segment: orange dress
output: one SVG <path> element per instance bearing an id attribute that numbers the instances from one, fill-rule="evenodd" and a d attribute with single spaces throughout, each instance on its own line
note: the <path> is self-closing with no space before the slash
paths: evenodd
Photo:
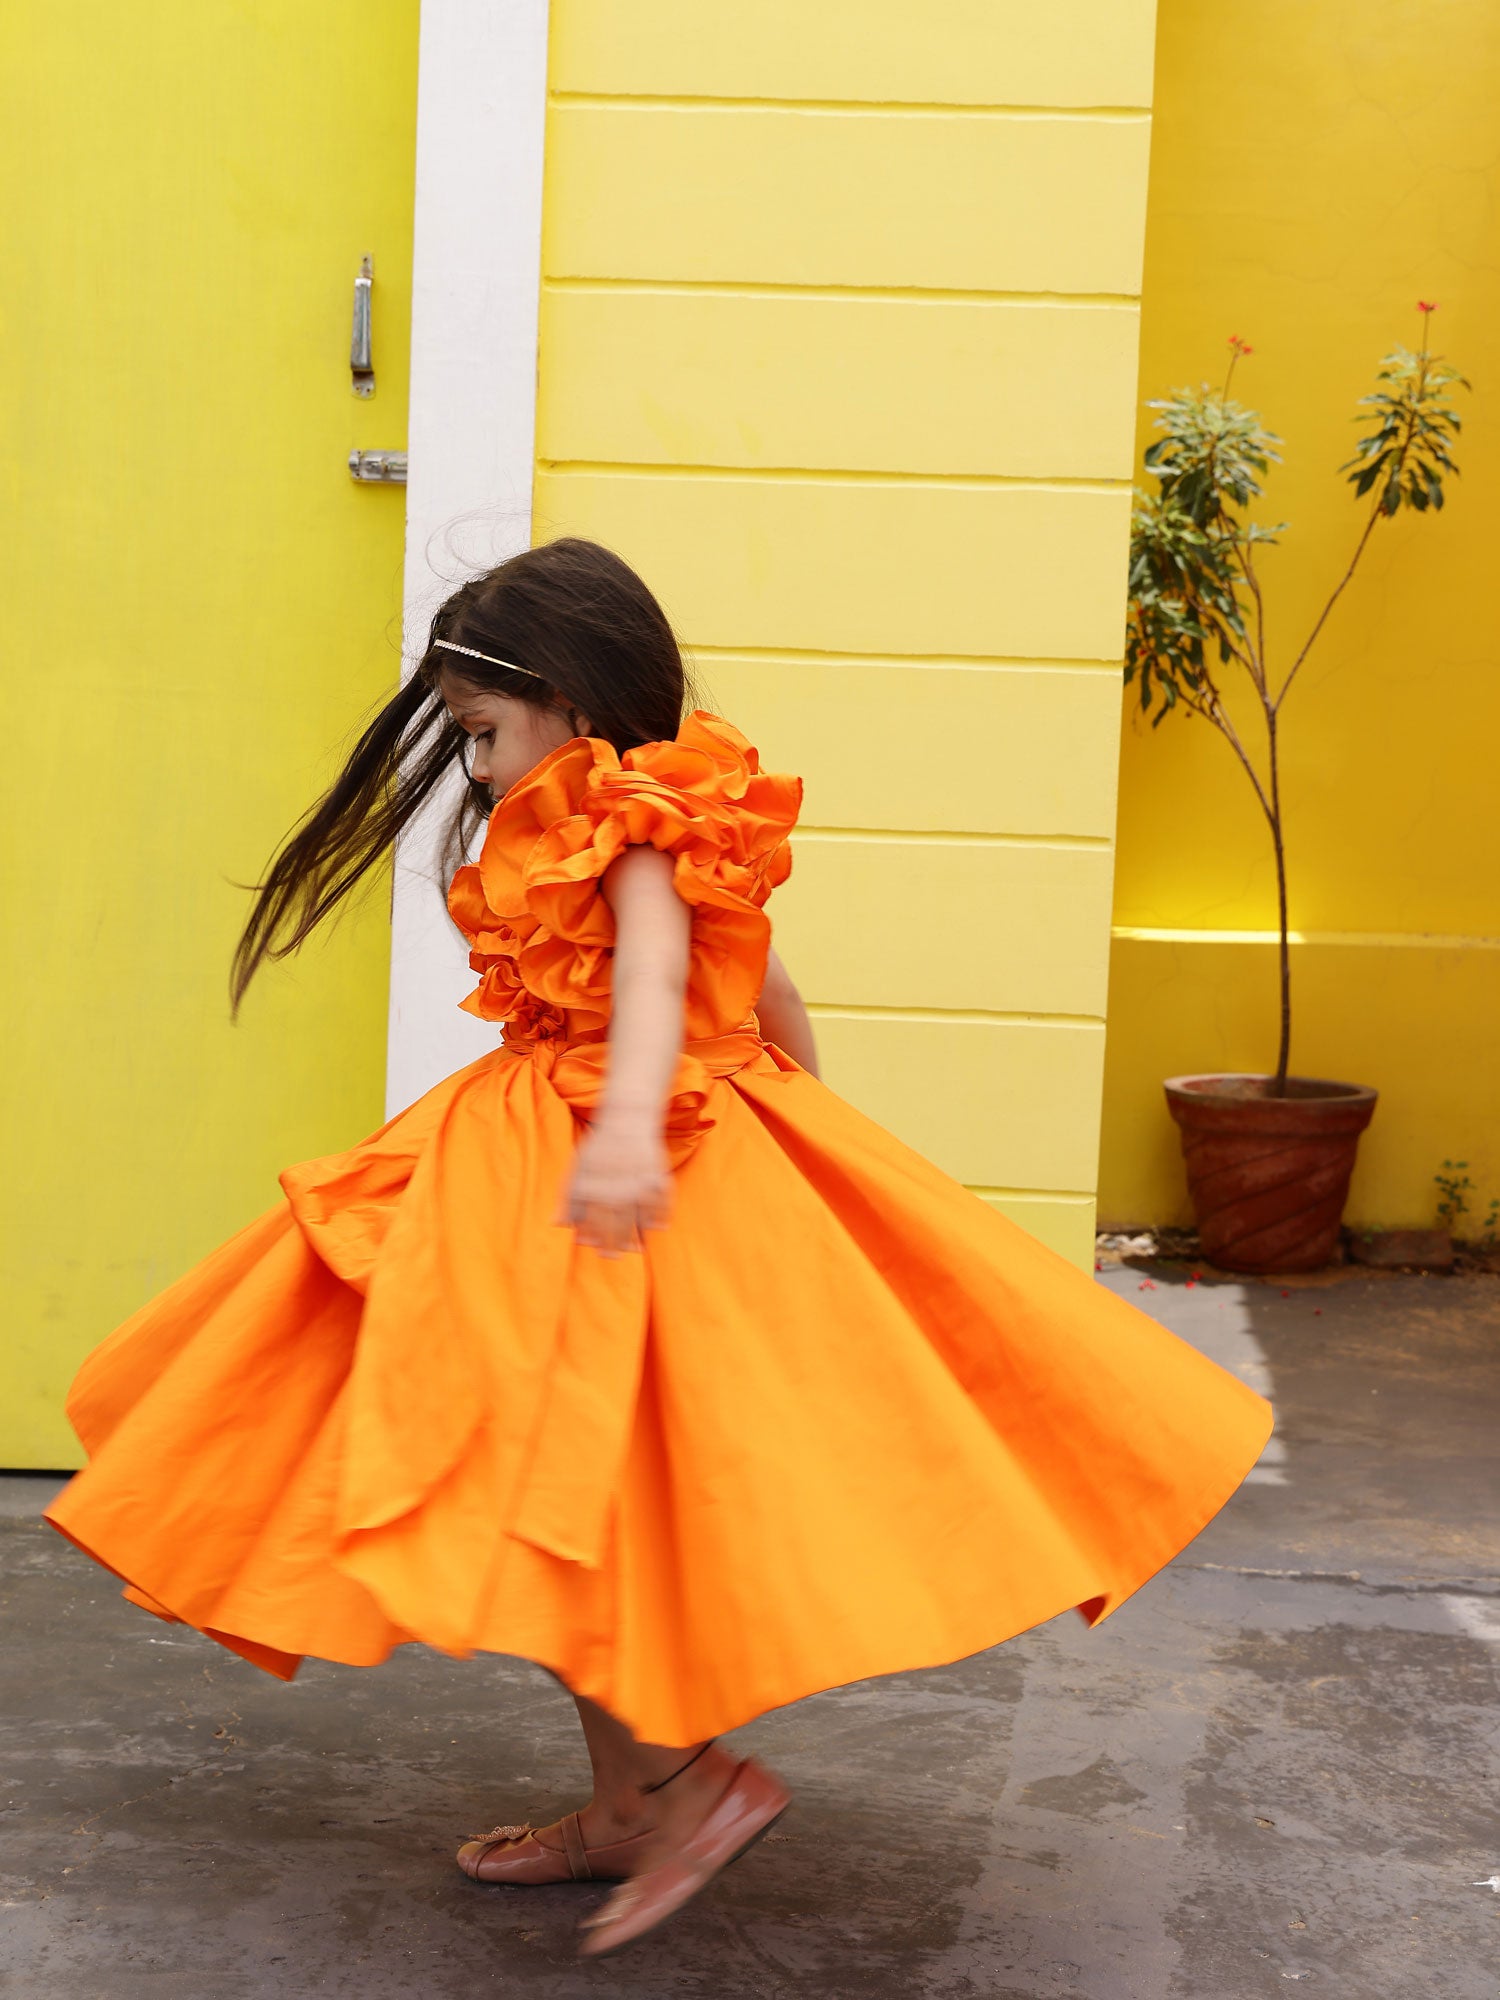
<path id="1" fill-rule="evenodd" d="M 1101 1619 L 1178 1552 L 1228 1499 L 1267 1441 L 1270 1409 L 1248 1388 L 1027 1236 L 761 1039 L 753 1015 L 770 945 L 765 900 L 787 873 L 800 784 L 765 772 L 738 731 L 698 712 L 676 738 L 625 753 L 579 738 L 554 752 L 493 811 L 480 860 L 456 876 L 449 901 L 482 979 L 467 1008 L 506 1027 L 504 1040 L 351 1150 L 287 1170 L 284 1199 L 119 1328 L 83 1365 L 67 1407 L 91 1460 L 48 1511 L 54 1526 L 127 1581 L 127 1596 L 288 1678 L 304 1655 L 373 1665 L 404 1641 L 530 1657 L 658 1743 L 687 1744 L 818 1689 L 973 1654 L 1071 1607 Z M 693 921 L 686 1038 L 667 1117 L 675 1212 L 638 1255 L 602 1258 L 553 1221 L 575 1148 L 604 1080 L 613 926 L 599 877 L 633 841 L 668 852 Z"/>

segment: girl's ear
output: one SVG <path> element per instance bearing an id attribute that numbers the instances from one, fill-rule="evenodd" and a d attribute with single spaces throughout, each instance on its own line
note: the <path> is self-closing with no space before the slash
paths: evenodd
<path id="1" fill-rule="evenodd" d="M 591 737 L 594 733 L 591 718 L 584 712 L 574 708 L 570 708 L 566 711 L 575 735 L 579 737 Z"/>

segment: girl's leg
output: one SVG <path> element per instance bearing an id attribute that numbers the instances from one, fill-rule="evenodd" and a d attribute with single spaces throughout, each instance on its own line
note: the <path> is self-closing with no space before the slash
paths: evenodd
<path id="1" fill-rule="evenodd" d="M 712 1740 L 682 1747 L 640 1743 L 624 1724 L 591 1700 L 574 1696 L 594 1772 L 593 1798 L 577 1812 L 578 1832 L 586 1852 L 606 1850 L 606 1868 L 634 1874 L 667 1858 L 696 1831 L 727 1790 L 739 1761 Z M 569 1839 L 565 1822 L 524 1836 L 525 1846 L 512 1853 L 507 1849 L 524 1838 L 521 1829 L 504 1830 L 466 1842 L 457 1859 L 465 1872 L 484 1880 L 545 1881 L 567 1878 L 553 1873 L 547 1856 L 563 1856 Z"/>
<path id="2" fill-rule="evenodd" d="M 642 1845 L 641 1861 L 651 1866 L 693 1832 L 723 1792 L 738 1761 L 714 1742 L 672 1747 L 640 1743 L 621 1722 L 591 1700 L 574 1695 L 593 1768 L 594 1794 L 591 1803 L 580 1811 L 580 1829 L 587 1845 L 600 1845 L 650 1831 L 653 1837 Z"/>

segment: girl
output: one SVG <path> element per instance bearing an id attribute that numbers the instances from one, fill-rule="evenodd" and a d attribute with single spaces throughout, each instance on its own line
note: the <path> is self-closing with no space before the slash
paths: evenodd
<path id="1" fill-rule="evenodd" d="M 366 874 L 467 749 L 470 798 L 495 803 L 477 864 L 457 869 L 448 901 L 481 979 L 466 1008 L 505 1027 L 503 1041 L 350 1151 L 288 1169 L 282 1202 L 128 1321 L 82 1368 L 68 1408 L 92 1461 L 50 1509 L 52 1524 L 128 1581 L 127 1596 L 289 1679 L 303 1655 L 373 1665 L 404 1642 L 522 1655 L 551 1669 L 576 1700 L 596 1780 L 590 1803 L 541 1829 L 503 1826 L 459 1849 L 459 1865 L 479 1882 L 619 1881 L 585 1927 L 584 1952 L 606 1952 L 658 1924 L 771 1825 L 789 1800 L 779 1780 L 714 1739 L 766 1709 L 853 1679 L 954 1660 L 1076 1606 L 1091 1623 L 1113 1610 L 1200 1531 L 1261 1453 L 1271 1418 L 1254 1393 L 1047 1251 L 821 1086 L 806 1013 L 770 945 L 766 900 L 786 875 L 800 784 L 766 772 L 737 730 L 684 704 L 683 665 L 667 621 L 642 581 L 602 547 L 567 539 L 520 555 L 468 583 L 441 607 L 418 671 L 366 730 L 340 777 L 282 848 L 257 894 L 234 967 L 236 1001 L 264 960 L 292 952 Z"/>

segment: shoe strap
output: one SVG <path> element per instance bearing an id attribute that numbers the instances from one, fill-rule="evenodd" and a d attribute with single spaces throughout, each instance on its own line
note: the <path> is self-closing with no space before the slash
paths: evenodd
<path id="1" fill-rule="evenodd" d="M 582 1836 L 577 1812 L 573 1812 L 563 1817 L 558 1824 L 563 1837 L 565 1851 L 573 1879 L 585 1881 L 594 1879 L 587 1857 L 587 1851 Z"/>

